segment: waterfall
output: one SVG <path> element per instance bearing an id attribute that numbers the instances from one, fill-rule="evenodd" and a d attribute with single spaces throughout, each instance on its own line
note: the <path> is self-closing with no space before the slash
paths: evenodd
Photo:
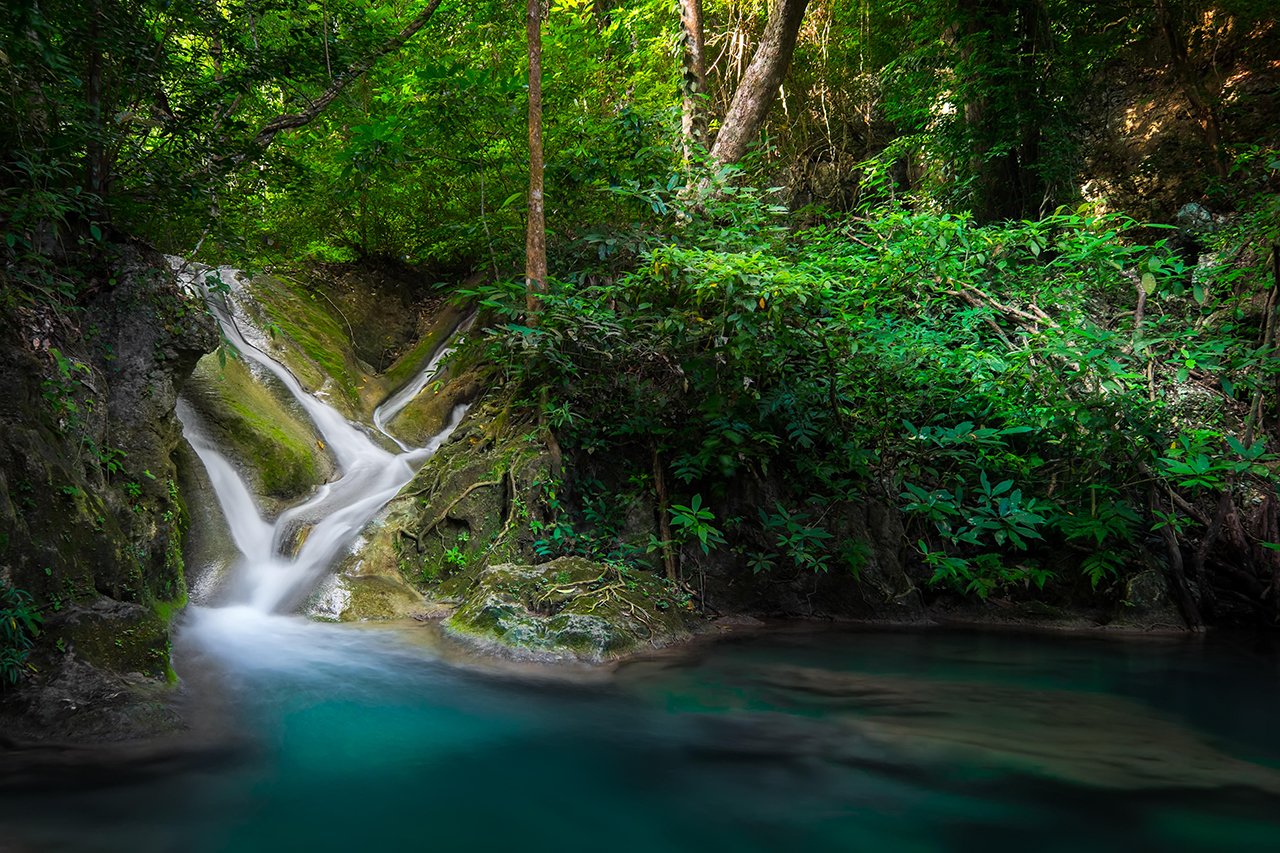
<path id="1" fill-rule="evenodd" d="M 286 367 L 270 357 L 261 343 L 266 340 L 237 302 L 241 275 L 237 270 L 184 264 L 178 258 L 172 261 L 182 284 L 203 293 L 223 332 L 240 356 L 274 375 L 301 406 L 334 457 L 339 473 L 304 501 L 280 514 L 274 521 L 266 520 L 239 472 L 210 440 L 193 408 L 180 399 L 177 411 L 185 435 L 204 465 L 240 556 L 229 587 L 231 602 L 260 613 L 277 613 L 296 608 L 372 519 L 411 479 L 416 469 L 443 444 L 465 415 L 468 406 L 455 407 L 445 428 L 424 447 L 411 447 L 387 433 L 384 425 L 432 380 L 451 347 L 447 342 L 412 381 L 379 408 L 374 420 L 379 431 L 394 440 L 401 450 L 395 454 L 383 448 L 369 432 L 347 420 L 331 406 L 306 391 Z M 305 537 L 293 556 L 285 553 L 299 528 L 305 529 Z M 225 286 L 212 293 L 206 283 L 211 277 Z"/>
<path id="2" fill-rule="evenodd" d="M 412 450 L 398 438 L 388 431 L 386 424 L 397 416 L 426 386 L 437 373 L 439 364 L 454 351 L 453 341 L 470 330 L 475 318 L 474 314 L 464 320 L 431 358 L 425 368 L 416 376 L 377 407 L 373 413 L 372 420 L 374 426 L 378 431 L 398 445 L 402 451 Z"/>

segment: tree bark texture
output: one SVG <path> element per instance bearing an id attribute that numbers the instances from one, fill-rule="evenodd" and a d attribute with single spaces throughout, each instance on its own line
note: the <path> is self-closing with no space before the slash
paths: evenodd
<path id="1" fill-rule="evenodd" d="M 706 65 L 702 7 L 702 0 L 680 0 L 680 7 L 683 45 L 682 104 L 682 142 L 686 160 L 691 159 L 696 151 L 706 145 L 708 126 L 706 101 L 707 97 Z"/>
<path id="2" fill-rule="evenodd" d="M 547 265 L 543 174 L 544 170 L 542 125 L 541 56 L 542 52 L 541 39 L 542 0 L 528 0 L 527 15 L 527 30 L 529 61 L 529 109 L 528 118 L 530 174 L 526 244 L 526 307 L 530 318 L 534 318 L 541 307 L 541 297 L 547 290 Z"/>
<path id="3" fill-rule="evenodd" d="M 956 7 L 959 19 L 948 38 L 958 43 L 965 89 L 963 112 L 970 145 L 969 168 L 973 179 L 971 205 L 974 218 L 982 222 L 1038 216 L 1045 201 L 1046 188 L 1036 171 L 1041 158 L 1043 70 L 1038 64 L 1053 51 L 1044 9 L 1039 0 L 959 0 Z"/>
<path id="4" fill-rule="evenodd" d="M 761 41 L 735 93 L 711 151 L 711 159 L 720 164 L 730 164 L 739 160 L 757 137 L 790 66 L 808 0 L 774 0 Z"/>

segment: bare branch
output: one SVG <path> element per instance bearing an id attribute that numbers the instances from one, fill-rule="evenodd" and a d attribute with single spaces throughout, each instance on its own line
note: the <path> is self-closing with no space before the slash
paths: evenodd
<path id="1" fill-rule="evenodd" d="M 400 48 L 429 22 L 443 0 L 432 0 L 423 10 L 395 36 L 370 54 L 353 64 L 335 79 L 331 86 L 303 111 L 298 113 L 281 114 L 270 121 L 259 131 L 254 140 L 254 145 L 260 149 L 269 146 L 277 134 L 285 130 L 300 128 L 317 118 L 323 110 L 337 98 L 346 87 L 369 71 L 378 60 Z"/>

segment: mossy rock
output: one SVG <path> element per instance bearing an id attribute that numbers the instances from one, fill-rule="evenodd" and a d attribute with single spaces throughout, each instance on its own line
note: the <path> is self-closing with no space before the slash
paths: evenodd
<path id="1" fill-rule="evenodd" d="M 169 676 L 169 615 L 140 605 L 101 598 L 90 605 L 73 607 L 50 619 L 45 627 L 49 639 L 60 648 L 95 666 L 117 673 L 138 673 L 159 679 Z"/>
<path id="2" fill-rule="evenodd" d="M 257 322 L 269 335 L 268 348 L 273 356 L 283 362 L 305 388 L 323 398 L 346 416 L 353 419 L 365 419 L 385 396 L 385 387 L 372 376 L 373 371 L 356 356 L 345 322 L 328 303 L 322 292 L 309 290 L 301 284 L 277 276 L 257 276 L 245 287 L 253 303 L 244 307 L 258 312 Z"/>
<path id="3" fill-rule="evenodd" d="M 1185 623 L 1172 597 L 1166 577 L 1160 569 L 1148 568 L 1130 576 L 1125 582 L 1124 595 L 1111 626 L 1142 630 L 1184 630 Z"/>
<path id="4" fill-rule="evenodd" d="M 389 394 L 402 387 L 418 374 L 429 362 L 432 357 L 446 342 L 464 318 L 464 311 L 452 305 L 444 305 L 438 314 L 434 315 L 422 330 L 416 343 L 402 355 L 381 374 L 380 379 Z"/>
<path id="5" fill-rule="evenodd" d="M 340 574 L 334 578 L 332 585 L 319 591 L 307 608 L 308 616 L 326 621 L 355 622 L 362 621 L 380 621 L 406 618 L 423 612 L 425 606 L 421 595 L 399 578 L 376 575 L 354 576 Z"/>
<path id="6" fill-rule="evenodd" d="M 374 621 L 404 618 L 422 613 L 426 607 L 423 597 L 402 575 L 393 541 L 385 533 L 387 526 L 385 519 L 380 523 L 376 521 L 366 532 L 365 539 L 352 555 L 344 560 L 332 581 L 314 595 L 307 608 L 308 615 L 327 621 Z"/>
<path id="7" fill-rule="evenodd" d="M 424 446 L 448 425 L 454 410 L 458 405 L 469 403 L 479 395 L 482 389 L 482 381 L 478 370 L 471 370 L 438 387 L 430 385 L 417 395 L 388 425 L 389 431 L 412 446 Z"/>
<path id="8" fill-rule="evenodd" d="M 284 404 L 253 376 L 245 361 L 227 358 L 224 363 L 214 354 L 200 360 L 185 390 L 185 396 L 202 416 L 208 428 L 216 433 L 216 442 L 248 473 L 257 494 L 284 504 L 301 498 L 332 475 L 334 466 L 322 449 L 311 426 L 293 407 Z"/>
<path id="9" fill-rule="evenodd" d="M 434 288 L 421 271 L 385 262 L 374 261 L 349 264 L 311 264 L 297 272 L 308 292 L 323 293 L 326 306 L 339 316 L 351 338 L 356 356 L 379 371 L 385 370 L 423 335 L 421 320 L 424 315 L 434 320 L 447 310 L 446 306 L 431 304 L 443 300 L 430 298 Z"/>
<path id="10" fill-rule="evenodd" d="M 499 564 L 480 571 L 457 611 L 444 624 L 447 634 L 519 656 L 597 661 L 615 659 L 642 648 L 666 645 L 689 636 L 693 618 L 678 596 L 671 594 L 660 580 L 644 572 L 624 573 L 617 568 L 574 557 L 565 557 L 539 565 Z"/>

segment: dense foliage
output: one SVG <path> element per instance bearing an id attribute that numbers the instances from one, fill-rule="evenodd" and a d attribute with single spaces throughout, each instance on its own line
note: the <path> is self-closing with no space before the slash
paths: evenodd
<path id="1" fill-rule="evenodd" d="M 511 318 L 493 337 L 493 352 L 531 400 L 546 386 L 545 417 L 567 446 L 632 460 L 633 473 L 643 480 L 653 452 L 666 461 L 680 507 L 701 509 L 700 542 L 734 543 L 757 573 L 782 565 L 823 571 L 859 569 L 859 551 L 828 533 L 841 502 L 889 499 L 912 519 L 913 539 L 935 582 L 984 596 L 997 589 L 1083 581 L 1095 589 L 1142 563 L 1165 526 L 1181 533 L 1196 522 L 1201 497 L 1274 494 L 1273 455 L 1262 428 L 1274 419 L 1274 310 L 1255 305 L 1257 283 L 1266 281 L 1264 233 L 1247 228 L 1214 236 L 1220 251 L 1206 264 L 1190 266 L 1169 245 L 1175 231 L 1144 231 L 1125 216 L 1066 211 L 1038 220 L 978 226 L 970 217 L 883 207 L 793 233 L 781 228 L 786 216 L 742 189 L 710 197 L 667 238 L 631 239 L 638 256 L 615 277 L 608 249 L 627 240 L 593 236 L 606 261 L 555 288 L 535 326 L 522 324 L 519 292 L 484 291 L 484 303 Z M 734 518 L 716 514 L 748 480 L 785 483 L 784 499 Z M 1276 542 L 1253 541 L 1248 556 L 1268 563 Z M 1273 196 L 1257 217 L 1274 213 Z"/>
<path id="2" fill-rule="evenodd" d="M 405 262 L 429 279 L 475 277 L 472 293 L 498 317 L 487 351 L 513 391 L 577 459 L 610 459 L 614 472 L 589 463 L 546 500 L 560 520 L 540 538 L 538 550 L 646 559 L 728 555 L 755 573 L 859 571 L 866 555 L 838 522 L 843 506 L 876 500 L 905 513 L 916 556 L 936 585 L 984 596 L 1017 588 L 1124 594 L 1122 580 L 1160 553 L 1188 620 L 1275 611 L 1280 598 L 1280 525 L 1272 473 L 1277 401 L 1274 254 L 1279 183 L 1274 115 L 1280 30 L 1264 0 L 1069 3 L 1064 0 L 810 0 L 795 43 L 795 59 L 748 156 L 721 163 L 682 134 L 682 55 L 690 41 L 671 0 L 550 0 L 542 29 L 546 202 L 553 289 L 535 312 L 516 285 L 526 214 L 528 69 L 522 8 L 495 0 L 401 4 L 298 0 L 209 4 L 192 0 L 18 0 L 0 23 L 0 239 L 6 312 L 83 303 L 113 290 L 109 244 L 140 236 L 167 250 L 245 266 Z M 713 139 L 768 32 L 766 0 L 705 0 L 706 94 L 698 93 Z M 665 511 L 650 543 L 622 543 L 617 512 L 626 493 L 652 492 Z M 396 43 L 397 32 L 429 11 L 426 28 Z"/>

